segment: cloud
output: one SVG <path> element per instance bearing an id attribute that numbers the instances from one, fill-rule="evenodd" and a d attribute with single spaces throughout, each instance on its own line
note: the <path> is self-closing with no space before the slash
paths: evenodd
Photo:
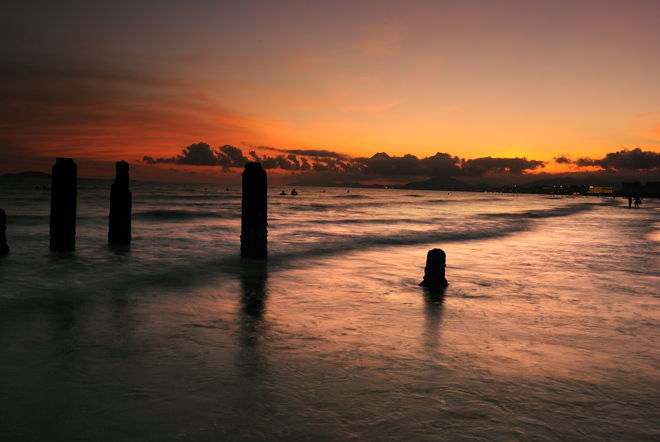
<path id="1" fill-rule="evenodd" d="M 348 155 L 332 151 L 315 149 L 284 149 L 267 146 L 257 146 L 244 143 L 246 146 L 257 149 L 262 150 L 266 150 L 284 153 L 306 156 L 311 157 L 328 158 L 332 158 L 342 160 L 348 160 L 352 158 Z"/>
<path id="2" fill-rule="evenodd" d="M 639 147 L 632 150 L 624 149 L 620 151 L 609 153 L 602 159 L 592 159 L 588 157 L 578 159 L 575 164 L 581 167 L 595 166 L 607 170 L 621 171 L 622 170 L 635 170 L 640 171 L 658 169 L 660 168 L 660 153 L 649 151 L 642 151 Z"/>
<path id="3" fill-rule="evenodd" d="M 356 158 L 355 161 L 365 164 L 364 173 L 374 174 L 381 176 L 392 176 L 396 177 L 411 176 L 433 176 L 439 174 L 455 175 L 460 174 L 460 169 L 458 166 L 461 160 L 457 157 L 453 157 L 445 153 L 436 153 L 434 156 L 421 159 L 414 155 L 408 154 L 400 157 L 396 156 L 390 156 L 384 152 L 376 154 L 369 158 Z"/>
<path id="4" fill-rule="evenodd" d="M 242 167 L 250 160 L 243 155 L 242 150 L 230 145 L 224 145 L 217 149 L 212 149 L 207 143 L 199 142 L 184 148 L 181 153 L 175 157 L 165 158 L 154 158 L 150 156 L 144 156 L 142 162 L 146 164 L 156 164 L 161 163 L 182 165 L 203 166 L 218 166 L 222 167 L 223 171 L 228 171 L 233 167 Z"/>
<path id="5" fill-rule="evenodd" d="M 379 153 L 369 158 L 356 158 L 367 166 L 365 172 L 383 176 L 434 176 L 438 175 L 453 176 L 468 176 L 472 177 L 485 175 L 489 173 L 501 173 L 522 174 L 545 166 L 544 161 L 530 160 L 523 158 L 495 158 L 489 157 L 465 160 L 448 154 L 438 152 L 433 156 L 420 159 L 414 155 L 408 154 L 401 157 L 391 156 L 385 153 Z"/>
<path id="6" fill-rule="evenodd" d="M 508 173 L 520 175 L 539 168 L 545 167 L 545 162 L 536 160 L 528 160 L 525 158 L 493 158 L 489 156 L 470 160 L 462 161 L 461 168 L 461 175 L 474 177 L 481 176 L 491 173 Z"/>
<path id="7" fill-rule="evenodd" d="M 218 158 L 215 153 L 207 143 L 199 143 L 193 144 L 183 149 L 182 155 L 177 156 L 175 163 L 182 165 L 211 166 L 214 166 L 219 164 Z"/>
<path id="8" fill-rule="evenodd" d="M 241 149 L 230 145 L 222 145 L 216 153 L 217 160 L 217 164 L 223 167 L 224 171 L 232 167 L 244 167 L 250 160 L 244 156 Z"/>
<path id="9" fill-rule="evenodd" d="M 572 164 L 573 162 L 568 155 L 565 155 L 563 154 L 558 157 L 553 158 L 556 164 Z"/>
<path id="10" fill-rule="evenodd" d="M 253 161 L 259 161 L 264 169 L 279 169 L 292 172 L 320 171 L 359 171 L 359 166 L 348 156 L 324 150 L 291 150 L 266 148 L 270 150 L 287 153 L 283 155 L 270 156 L 257 154 L 254 150 L 248 152 Z M 211 148 L 207 143 L 201 142 L 193 144 L 182 149 L 181 154 L 175 157 L 163 158 L 154 158 L 150 156 L 144 156 L 142 160 L 143 164 L 170 164 L 200 166 L 216 166 L 221 167 L 223 172 L 227 172 L 234 168 L 243 168 L 245 164 L 251 160 L 243 154 L 242 149 L 229 145 L 224 145 L 216 149 Z"/>
<path id="11" fill-rule="evenodd" d="M 296 172 L 306 172 L 311 171 L 328 173 L 333 172 L 339 173 L 350 172 L 359 173 L 364 166 L 356 159 L 344 154 L 327 150 L 309 149 L 282 149 L 266 146 L 256 146 L 246 145 L 257 149 L 283 153 L 288 155 L 278 155 L 273 157 L 265 155 L 259 155 L 253 150 L 249 151 L 249 155 L 253 158 L 254 161 L 259 161 L 265 169 L 279 169 Z"/>
<path id="12" fill-rule="evenodd" d="M 175 158 L 163 159 L 164 158 L 154 159 L 153 157 L 149 156 L 144 156 L 142 160 L 142 163 L 148 164 L 169 163 L 173 164 L 177 163 Z"/>
<path id="13" fill-rule="evenodd" d="M 354 179 L 371 175 L 369 179 L 382 178 L 403 181 L 408 179 L 441 175 L 448 176 L 462 176 L 477 177 L 492 173 L 505 173 L 520 175 L 545 166 L 544 161 L 530 160 L 523 158 L 495 158 L 489 157 L 465 160 L 447 153 L 438 152 L 433 156 L 421 158 L 411 154 L 400 156 L 391 156 L 384 152 L 377 153 L 371 157 L 362 157 L 352 158 L 344 154 L 325 150 L 281 149 L 261 146 L 257 149 L 282 153 L 274 156 L 258 154 L 255 149 L 248 152 L 252 160 L 261 163 L 264 169 L 277 169 L 294 173 L 320 173 L 337 177 L 345 176 Z M 242 168 L 249 160 L 243 153 L 242 149 L 229 145 L 225 145 L 217 149 L 212 149 L 208 144 L 199 142 L 191 145 L 183 149 L 179 156 L 168 158 L 153 158 L 146 155 L 142 161 L 146 164 L 171 163 L 181 165 L 206 166 L 219 166 L 225 173 L 234 168 Z"/>
<path id="14" fill-rule="evenodd" d="M 370 173 L 378 175 L 391 176 L 405 176 L 418 175 L 422 174 L 418 158 L 412 154 L 407 154 L 402 157 L 390 157 L 385 151 L 374 155 L 370 158 L 358 158 L 357 160 L 365 163 L 367 167 L 364 173 Z"/>
<path id="15" fill-rule="evenodd" d="M 294 154 L 299 155 L 309 156 L 313 157 L 332 158 L 340 160 L 347 160 L 351 158 L 344 154 L 339 153 L 326 150 L 310 150 L 292 149 L 290 150 L 282 150 L 285 152 Z"/>

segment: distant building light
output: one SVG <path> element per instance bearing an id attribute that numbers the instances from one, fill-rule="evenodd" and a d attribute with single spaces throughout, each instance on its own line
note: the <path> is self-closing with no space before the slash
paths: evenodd
<path id="1" fill-rule="evenodd" d="M 587 193 L 590 194 L 611 194 L 613 193 L 613 189 L 612 187 L 608 187 L 588 186 L 590 187 Z"/>

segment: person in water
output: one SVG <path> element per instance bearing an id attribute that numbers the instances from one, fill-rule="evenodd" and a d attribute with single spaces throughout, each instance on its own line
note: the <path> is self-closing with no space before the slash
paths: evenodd
<path id="1" fill-rule="evenodd" d="M 295 188 L 291 191 L 291 195 L 297 195 L 297 193 L 295 189 Z"/>
<path id="2" fill-rule="evenodd" d="M 280 195 L 287 195 L 285 191 L 283 189 L 282 192 L 281 191 Z"/>

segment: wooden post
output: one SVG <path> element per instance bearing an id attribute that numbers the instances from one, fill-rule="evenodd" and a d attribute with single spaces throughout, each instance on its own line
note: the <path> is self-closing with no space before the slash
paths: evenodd
<path id="1" fill-rule="evenodd" d="M 50 215 L 50 249 L 58 251 L 75 251 L 76 204 L 77 194 L 77 167 L 74 161 L 70 158 L 57 158 L 52 170 L 51 210 Z"/>
<path id="2" fill-rule="evenodd" d="M 116 163 L 116 176 L 115 181 L 111 186 L 108 240 L 110 244 L 119 245 L 129 245 L 131 241 L 131 219 L 132 195 L 129 189 L 129 164 L 123 160 Z"/>
<path id="3" fill-rule="evenodd" d="M 250 162 L 245 165 L 245 169 L 242 175 L 242 207 L 241 230 L 241 256 L 256 259 L 265 259 L 267 256 L 267 176 L 266 172 L 258 162 Z"/>
<path id="4" fill-rule="evenodd" d="M 431 288 L 441 288 L 446 287 L 448 283 L 445 277 L 446 255 L 444 251 L 440 249 L 433 249 L 428 252 L 425 270 L 424 280 L 418 285 Z"/>
<path id="5" fill-rule="evenodd" d="M 0 255 L 4 255 L 8 254 L 10 250 L 7 244 L 6 237 L 6 214 L 4 210 L 0 208 Z"/>

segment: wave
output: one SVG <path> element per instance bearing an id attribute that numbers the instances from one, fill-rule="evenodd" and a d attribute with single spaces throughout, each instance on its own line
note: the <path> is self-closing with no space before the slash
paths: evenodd
<path id="1" fill-rule="evenodd" d="M 364 202 L 350 203 L 350 206 L 343 202 L 333 203 L 317 203 L 305 204 L 286 206 L 286 209 L 292 211 L 297 212 L 320 211 L 339 210 L 343 211 L 348 208 L 353 211 L 368 207 L 383 206 L 383 202 L 373 201 Z"/>
<path id="2" fill-rule="evenodd" d="M 377 235 L 353 235 L 339 234 L 335 235 L 323 234 L 320 241 L 312 243 L 307 242 L 286 244 L 276 250 L 269 253 L 269 260 L 279 263 L 287 261 L 305 259 L 315 256 L 362 250 L 380 247 L 397 246 L 411 246 L 425 244 L 449 243 L 491 239 L 509 236 L 529 229 L 531 225 L 529 221 L 521 220 L 517 222 L 510 222 L 505 225 L 499 223 L 487 226 L 477 225 L 460 230 L 400 231 L 395 234 Z M 291 250 L 287 250 L 290 246 Z"/>
<path id="3" fill-rule="evenodd" d="M 372 198 L 366 195 L 358 194 L 350 194 L 348 193 L 344 195 L 338 195 L 332 196 L 332 198 L 341 199 L 349 199 L 353 200 L 358 199 L 372 199 Z"/>
<path id="4" fill-rule="evenodd" d="M 157 210 L 150 210 L 133 213 L 133 219 L 137 219 L 158 221 L 162 221 L 166 220 L 171 221 L 184 221 L 194 219 L 212 218 L 219 219 L 230 219 L 240 217 L 240 212 L 228 210 L 208 211 L 173 209 L 159 209 Z"/>
<path id="5" fill-rule="evenodd" d="M 498 213 L 482 214 L 479 216 L 486 218 L 513 219 L 539 219 L 559 217 L 565 217 L 592 210 L 596 204 L 588 203 L 587 204 L 562 207 L 547 209 L 541 209 L 512 213 Z"/>
<path id="6" fill-rule="evenodd" d="M 14 288 L 11 293 L 0 296 L 0 304 L 6 307 L 10 305 L 21 305 L 35 301 L 56 299 L 52 307 L 56 308 L 60 304 L 72 304 L 84 303 L 89 296 L 110 296 L 122 298 L 128 287 L 141 287 L 140 293 L 150 293 L 152 289 L 166 288 L 170 290 L 204 285 L 219 278 L 221 274 L 237 276 L 242 280 L 253 280 L 250 267 L 261 266 L 264 271 L 264 276 L 289 269 L 291 264 L 305 264 L 319 257 L 391 246 L 412 246 L 426 244 L 438 245 L 453 242 L 488 239 L 514 234 L 526 228 L 526 222 L 511 223 L 507 228 L 476 229 L 459 232 L 405 232 L 389 235 L 374 235 L 326 236 L 319 242 L 288 243 L 270 244 L 268 260 L 258 262 L 242 259 L 237 246 L 229 249 L 218 247 L 216 254 L 212 249 L 200 254 L 198 250 L 191 250 L 175 260 L 144 260 L 132 263 L 130 250 L 126 251 L 124 257 L 107 260 L 84 260 L 74 254 L 64 257 L 56 256 L 47 268 L 38 270 L 39 277 L 29 281 L 21 279 L 9 282 Z M 87 267 L 87 272 L 79 273 L 82 267 Z M 70 263 L 83 264 L 74 266 Z"/>
<path id="7" fill-rule="evenodd" d="M 443 222 L 445 220 L 440 218 L 432 219 L 424 219 L 402 218 L 393 219 L 387 218 L 350 218 L 346 219 L 334 219 L 330 220 L 326 219 L 320 219 L 308 220 L 303 223 L 308 224 L 335 225 L 358 225 L 381 224 L 391 225 L 400 224 L 410 224 L 431 225 L 435 225 Z"/>

